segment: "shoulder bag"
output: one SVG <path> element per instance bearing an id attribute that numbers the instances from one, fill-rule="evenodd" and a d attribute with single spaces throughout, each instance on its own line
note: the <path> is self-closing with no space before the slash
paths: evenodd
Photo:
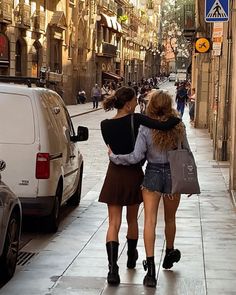
<path id="1" fill-rule="evenodd" d="M 168 160 L 170 164 L 171 175 L 172 183 L 172 194 L 178 193 L 181 194 L 200 194 L 200 188 L 198 180 L 197 172 L 197 168 L 194 157 L 191 151 L 187 149 L 182 149 L 180 141 L 178 144 L 178 148 L 174 150 L 168 151 Z"/>

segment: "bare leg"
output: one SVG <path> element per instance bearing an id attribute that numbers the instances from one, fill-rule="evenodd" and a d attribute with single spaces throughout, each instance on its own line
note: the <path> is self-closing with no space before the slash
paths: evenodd
<path id="1" fill-rule="evenodd" d="M 119 236 L 118 238 L 121 223 L 122 217 L 122 206 L 112 205 L 108 205 L 109 224 L 108 230 L 107 231 L 106 242 L 113 241 L 119 241 Z"/>
<path id="2" fill-rule="evenodd" d="M 154 256 L 155 233 L 156 224 L 157 220 L 157 216 L 158 208 L 160 200 L 160 193 L 152 192 L 149 191 L 144 189 L 142 192 L 143 193 L 144 209 L 144 239 L 146 254 L 147 257 L 150 257 Z"/>
<path id="3" fill-rule="evenodd" d="M 128 248 L 127 253 L 128 258 L 127 261 L 127 268 L 131 269 L 135 268 L 137 259 L 138 259 L 138 254 L 137 247 L 139 231 L 138 230 L 138 215 L 139 205 L 134 205 L 130 206 L 127 206 L 127 213 L 126 217 L 128 226 L 127 235 L 127 244 Z"/>
<path id="4" fill-rule="evenodd" d="M 127 238 L 132 239 L 138 239 L 138 223 L 137 218 L 138 220 L 138 215 L 139 205 L 134 205 L 130 206 L 127 206 L 127 213 L 126 217 L 128 226 L 127 234 Z"/>
<path id="5" fill-rule="evenodd" d="M 172 197 L 174 198 L 164 197 L 163 198 L 164 207 L 165 223 L 165 230 L 166 244 L 166 248 L 170 249 L 174 248 L 174 243 L 176 231 L 176 212 L 178 208 L 180 201 L 180 195 L 176 195 Z"/>

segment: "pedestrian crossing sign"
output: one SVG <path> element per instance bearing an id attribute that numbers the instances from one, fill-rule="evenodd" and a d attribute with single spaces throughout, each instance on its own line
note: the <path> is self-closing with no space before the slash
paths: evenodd
<path id="1" fill-rule="evenodd" d="M 229 19 L 229 0 L 205 0 L 205 21 L 208 22 L 227 22 Z"/>

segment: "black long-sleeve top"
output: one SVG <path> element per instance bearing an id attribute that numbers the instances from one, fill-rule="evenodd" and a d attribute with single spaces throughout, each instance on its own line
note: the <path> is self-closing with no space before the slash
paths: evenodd
<path id="1" fill-rule="evenodd" d="M 131 153 L 134 149 L 134 145 L 131 124 L 131 114 L 125 116 L 120 118 L 110 119 L 106 119 L 101 122 L 101 129 L 103 138 L 106 144 L 109 145 L 114 154 L 126 154 Z M 137 113 L 133 113 L 134 131 L 135 139 L 136 139 L 140 125 L 143 125 L 152 129 L 167 130 L 171 129 L 181 121 L 178 117 L 171 117 L 168 121 L 162 122 L 152 119 L 145 115 Z"/>

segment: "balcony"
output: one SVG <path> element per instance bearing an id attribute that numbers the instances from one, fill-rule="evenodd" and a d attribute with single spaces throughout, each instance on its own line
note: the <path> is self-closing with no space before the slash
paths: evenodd
<path id="1" fill-rule="evenodd" d="M 35 11 L 34 15 L 33 16 L 33 26 L 34 30 L 39 32 L 41 31 L 45 31 L 45 12 L 43 11 Z"/>
<path id="2" fill-rule="evenodd" d="M 30 22 L 31 12 L 31 6 L 24 3 L 19 3 L 21 4 L 18 4 L 14 11 L 15 19 L 16 26 L 23 28 L 30 28 L 31 24 Z"/>
<path id="3" fill-rule="evenodd" d="M 9 24 L 12 23 L 12 17 L 13 1 L 11 0 L 0 0 L 0 23 L 5 23 Z"/>
<path id="4" fill-rule="evenodd" d="M 117 46 L 111 44 L 106 42 L 103 42 L 101 45 L 99 52 L 97 54 L 98 56 L 102 56 L 115 57 L 117 56 Z"/>
<path id="5" fill-rule="evenodd" d="M 195 5 L 193 4 L 187 4 L 185 5 L 184 6 L 184 29 L 183 33 L 185 38 L 188 40 L 192 40 L 193 36 L 194 37 L 196 29 L 195 20 Z"/>

